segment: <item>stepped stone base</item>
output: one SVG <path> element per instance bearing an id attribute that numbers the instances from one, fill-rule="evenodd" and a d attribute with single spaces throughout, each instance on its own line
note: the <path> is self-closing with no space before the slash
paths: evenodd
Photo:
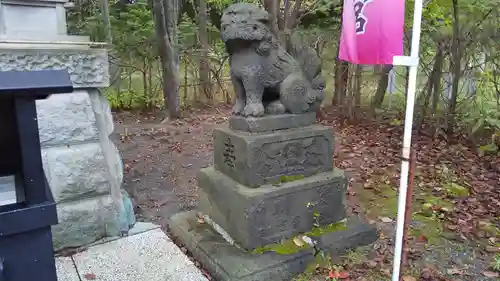
<path id="1" fill-rule="evenodd" d="M 287 281 L 303 271 L 312 263 L 319 252 L 337 256 L 347 250 L 374 242 L 378 237 L 377 230 L 359 219 L 347 217 L 344 203 L 348 181 L 343 171 L 333 168 L 332 157 L 333 135 L 330 127 L 315 124 L 315 114 L 286 114 L 254 118 L 230 116 L 229 125 L 220 126 L 214 130 L 214 166 L 202 169 L 198 174 L 199 210 L 206 220 L 200 223 L 196 212 L 185 212 L 173 216 L 169 223 L 171 231 L 217 281 Z M 267 245 L 289 243 L 289 239 L 305 233 L 314 241 L 313 245 L 292 254 L 283 255 L 273 252 L 260 253 Z M 327 227 L 347 218 L 346 228 L 339 229 Z M 318 236 L 320 232 L 312 230 L 319 224 L 332 231 Z"/>
<path id="2" fill-rule="evenodd" d="M 250 188 L 240 184 L 212 167 L 201 170 L 198 176 L 199 209 L 203 214 L 207 215 L 220 226 L 236 241 L 245 249 L 251 250 L 266 245 L 294 236 L 298 233 L 310 231 L 316 222 L 325 225 L 337 222 L 345 218 L 344 198 L 346 193 L 347 181 L 342 171 L 337 169 L 305 178 L 277 185 L 268 184 L 255 188 Z M 315 217 L 315 213 L 320 215 Z"/>
<path id="3" fill-rule="evenodd" d="M 253 254 L 232 245 L 228 242 L 208 224 L 201 224 L 197 222 L 197 216 L 195 211 L 178 213 L 172 217 L 169 223 L 170 230 L 212 276 L 214 280 L 223 281 L 286 281 L 303 272 L 314 260 L 315 249 L 306 249 L 294 254 L 286 255 L 280 255 L 273 252 L 268 252 L 261 254 Z M 319 237 L 313 237 L 317 242 L 319 249 L 328 253 L 332 256 L 338 256 L 355 247 L 371 244 L 378 238 L 378 232 L 374 227 L 361 221 L 357 218 L 349 218 L 346 229 L 325 234 Z"/>

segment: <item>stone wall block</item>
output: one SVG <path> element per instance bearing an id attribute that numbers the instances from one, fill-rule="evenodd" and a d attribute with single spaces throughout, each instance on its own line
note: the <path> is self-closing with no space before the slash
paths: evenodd
<path id="1" fill-rule="evenodd" d="M 112 134 L 114 130 L 114 124 L 112 115 L 110 107 L 108 102 L 106 98 L 103 94 L 99 93 L 100 92 L 96 90 L 94 91 L 89 92 L 89 95 L 90 99 L 94 100 L 95 98 L 95 103 L 93 103 L 99 106 L 93 108 L 93 109 L 96 115 L 97 114 L 104 116 L 105 122 L 105 127 L 99 129 L 105 129 L 107 133 L 108 136 Z"/>
<path id="2" fill-rule="evenodd" d="M 81 142 L 86 142 L 94 140 L 98 142 L 98 131 L 93 111 L 92 110 L 89 96 L 86 91 L 75 90 L 74 94 L 54 95 L 45 100 L 37 101 L 37 111 L 39 126 L 40 140 L 42 147 L 62 145 Z"/>
<path id="3" fill-rule="evenodd" d="M 76 247 L 88 244 L 107 236 L 116 235 L 113 231 L 117 228 L 117 216 L 114 215 L 113 204 L 109 195 L 102 195 L 104 196 L 89 198 L 84 200 L 73 202 L 58 204 L 58 211 L 59 223 L 52 228 L 54 247 L 56 251 L 68 247 Z"/>
<path id="4" fill-rule="evenodd" d="M 47 148 L 42 150 L 42 155 L 45 173 L 56 202 L 66 202 L 72 200 L 76 200 L 82 197 L 88 197 L 110 192 L 110 186 L 106 179 L 106 168 L 102 151 L 99 142 L 67 146 Z"/>

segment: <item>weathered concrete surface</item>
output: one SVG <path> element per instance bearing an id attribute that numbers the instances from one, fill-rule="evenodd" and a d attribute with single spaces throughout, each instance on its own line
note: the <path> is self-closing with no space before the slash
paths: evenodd
<path id="1" fill-rule="evenodd" d="M 288 130 L 271 132 L 264 134 L 253 134 L 232 130 L 225 125 L 214 129 L 214 165 L 216 169 L 224 173 L 240 183 L 252 187 L 257 187 L 262 184 L 278 182 L 282 176 L 297 175 L 308 176 L 323 172 L 331 171 L 333 167 L 331 160 L 333 136 L 330 128 L 319 125 L 314 125 Z"/>
<path id="2" fill-rule="evenodd" d="M 89 246 L 87 251 L 81 252 L 69 257 L 56 257 L 56 264 L 58 281 L 77 281 L 81 280 L 114 281 L 144 280 L 151 281 L 208 281 L 199 270 L 178 247 L 174 244 L 160 228 L 160 226 L 144 223 L 138 223 L 130 232 L 130 236 L 109 240 L 105 239 Z"/>
<path id="3" fill-rule="evenodd" d="M 208 281 L 177 245 L 172 242 L 161 229 L 155 229 L 110 242 L 93 246 L 86 251 L 77 254 L 72 257 L 76 266 L 81 280 L 88 280 L 85 275 L 89 273 L 95 275 L 95 281 L 115 281 L 136 280 L 159 281 Z"/>
<path id="4" fill-rule="evenodd" d="M 231 129 L 241 131 L 253 133 L 258 133 L 274 131 L 278 130 L 289 129 L 308 126 L 314 124 L 316 121 L 316 113 L 312 112 L 311 113 L 295 114 L 267 115 L 263 117 L 248 117 L 246 118 L 242 116 L 232 115 L 229 119 L 229 126 Z"/>
<path id="5" fill-rule="evenodd" d="M 293 277 L 303 272 L 314 259 L 314 249 L 307 249 L 291 255 L 280 255 L 270 252 L 262 254 L 252 254 L 230 244 L 207 224 L 198 224 L 195 210 L 174 215 L 169 222 L 170 230 L 184 245 L 212 276 L 217 281 L 288 281 Z M 346 229 L 329 233 L 317 238 L 321 241 L 321 246 L 333 256 L 338 256 L 356 247 L 370 244 L 378 238 L 377 230 L 371 226 L 357 219 L 348 219 Z"/>
<path id="6" fill-rule="evenodd" d="M 72 259 L 71 257 L 57 257 L 55 261 L 56 265 L 56 268 L 58 279 L 57 281 L 80 281 L 80 279 L 77 272 Z"/>
<path id="7" fill-rule="evenodd" d="M 213 221 L 222 227 L 229 235 L 233 239 L 245 249 L 253 249 L 265 245 L 273 243 L 311 229 L 316 221 L 324 225 L 340 221 L 345 218 L 344 200 L 347 186 L 347 181 L 342 171 L 337 170 L 278 185 L 264 185 L 258 188 L 249 188 L 236 182 L 232 179 L 211 167 L 201 170 L 198 177 L 199 187 L 199 210 L 210 217 Z M 315 219 L 315 211 L 321 215 Z"/>

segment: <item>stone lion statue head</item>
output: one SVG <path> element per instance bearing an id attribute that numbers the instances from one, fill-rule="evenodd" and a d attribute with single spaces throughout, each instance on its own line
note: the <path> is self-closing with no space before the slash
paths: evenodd
<path id="1" fill-rule="evenodd" d="M 221 21 L 221 38 L 226 45 L 227 46 L 233 43 L 239 43 L 266 42 L 270 41 L 272 34 L 269 28 L 269 16 L 268 12 L 253 4 L 245 3 L 236 3 L 228 7 L 223 13 Z"/>

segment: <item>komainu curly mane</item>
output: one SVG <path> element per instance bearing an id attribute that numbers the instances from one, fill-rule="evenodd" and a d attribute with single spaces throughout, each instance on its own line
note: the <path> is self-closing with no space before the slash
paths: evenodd
<path id="1" fill-rule="evenodd" d="M 321 62 L 313 49 L 301 43 L 298 37 L 292 36 L 290 40 L 291 50 L 289 54 L 269 28 L 269 14 L 264 10 L 252 4 L 238 3 L 232 5 L 224 11 L 221 23 L 221 37 L 225 44 L 230 57 L 231 77 L 236 95 L 236 100 L 233 110 L 234 114 L 246 116 L 262 116 L 266 114 L 303 113 L 317 110 L 322 101 L 324 84 L 321 74 Z"/>

